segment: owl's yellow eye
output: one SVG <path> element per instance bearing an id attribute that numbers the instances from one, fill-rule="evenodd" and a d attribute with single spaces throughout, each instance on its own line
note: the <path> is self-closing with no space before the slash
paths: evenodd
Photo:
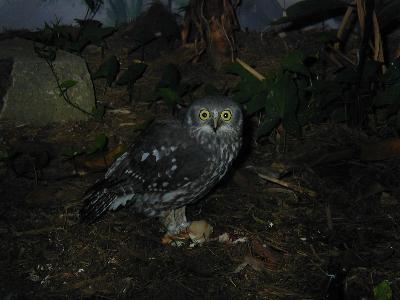
<path id="1" fill-rule="evenodd" d="M 203 121 L 204 121 L 210 118 L 210 112 L 206 109 L 201 109 L 199 114 L 199 118 Z"/>
<path id="2" fill-rule="evenodd" d="M 232 112 L 229 110 L 225 110 L 221 112 L 220 116 L 223 121 L 230 121 L 232 117 Z"/>

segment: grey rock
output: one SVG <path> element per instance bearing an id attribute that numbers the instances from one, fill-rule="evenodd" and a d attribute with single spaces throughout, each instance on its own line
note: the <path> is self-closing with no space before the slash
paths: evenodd
<path id="1" fill-rule="evenodd" d="M 37 126 L 41 126 L 56 122 L 85 120 L 89 117 L 66 102 L 60 94 L 55 78 L 45 60 L 35 53 L 32 41 L 16 38 L 0 41 L 0 121 L 9 121 L 16 124 L 29 124 Z M 67 80 L 76 80 L 77 84 L 68 90 L 70 100 L 84 110 L 91 112 L 95 104 L 93 85 L 85 61 L 80 57 L 58 49 L 56 59 L 53 63 L 60 82 Z"/>

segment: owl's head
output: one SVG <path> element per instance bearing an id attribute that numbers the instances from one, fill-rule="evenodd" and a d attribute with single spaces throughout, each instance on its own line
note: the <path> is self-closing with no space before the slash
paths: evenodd
<path id="1" fill-rule="evenodd" d="M 190 128 L 194 132 L 210 135 L 216 135 L 220 136 L 227 135 L 241 136 L 241 134 L 243 123 L 243 116 L 242 111 L 238 104 L 237 104 L 228 97 L 218 96 L 220 97 L 209 97 L 200 99 L 195 101 L 189 106 L 184 119 L 184 124 Z"/>

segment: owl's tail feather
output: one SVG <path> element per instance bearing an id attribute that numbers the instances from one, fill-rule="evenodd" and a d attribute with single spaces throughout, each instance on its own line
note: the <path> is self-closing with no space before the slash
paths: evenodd
<path id="1" fill-rule="evenodd" d="M 88 191 L 84 198 L 85 203 L 83 207 L 80 212 L 80 222 L 83 223 L 89 223 L 89 224 L 94 222 L 107 211 L 112 204 L 116 197 L 115 193 L 109 192 L 105 189 L 100 190 L 96 189 L 94 190 Z"/>

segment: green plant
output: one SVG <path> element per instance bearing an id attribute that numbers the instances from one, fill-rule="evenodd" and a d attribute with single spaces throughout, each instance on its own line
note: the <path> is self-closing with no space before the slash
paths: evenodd
<path id="1" fill-rule="evenodd" d="M 172 64 L 167 64 L 164 68 L 161 78 L 156 87 L 154 93 L 155 95 L 154 100 L 162 98 L 170 108 L 174 109 L 176 105 L 183 103 L 182 99 L 185 95 L 190 94 L 200 86 L 199 84 L 193 84 L 181 81 L 181 75 L 176 65 Z"/>
<path id="2" fill-rule="evenodd" d="M 94 44 L 103 47 L 104 45 L 104 39 L 112 34 L 115 29 L 111 27 L 103 27 L 101 22 L 93 20 L 84 20 L 74 19 L 79 24 L 79 28 L 76 33 L 72 29 L 65 26 L 61 26 L 58 21 L 51 24 L 45 23 L 44 29 L 41 32 L 37 39 L 37 41 L 47 45 L 56 47 L 70 52 L 74 52 L 78 53 L 82 52 L 84 48 L 90 44 Z"/>
<path id="3" fill-rule="evenodd" d="M 72 107 L 87 115 L 96 119 L 100 119 L 104 112 L 104 107 L 95 107 L 92 112 L 87 111 L 72 101 L 69 96 L 68 91 L 75 86 L 78 82 L 74 80 L 69 80 L 61 81 L 56 71 L 53 63 L 56 58 L 57 48 L 51 47 L 44 45 L 40 45 L 34 44 L 34 50 L 37 55 L 45 60 L 51 71 L 54 77 L 59 91 L 65 102 Z"/>
<path id="4" fill-rule="evenodd" d="M 128 90 L 129 96 L 129 102 L 132 102 L 133 90 L 135 82 L 141 77 L 145 71 L 147 67 L 147 65 L 139 62 L 140 63 L 135 63 L 131 64 L 125 72 L 120 76 L 116 82 L 117 85 L 126 85 Z"/>
<path id="5" fill-rule="evenodd" d="M 120 69 L 120 65 L 118 60 L 115 55 L 111 55 L 106 61 L 102 63 L 97 71 L 92 75 L 92 79 L 105 78 L 106 78 L 108 86 L 112 86 L 111 85 L 114 81 Z"/>
<path id="6" fill-rule="evenodd" d="M 373 289 L 374 300 L 392 300 L 393 296 L 392 294 L 392 290 L 390 286 L 390 284 L 388 280 L 384 280 L 376 286 Z"/>
<path id="7" fill-rule="evenodd" d="M 289 133 L 299 134 L 301 127 L 308 122 L 321 122 L 325 121 L 344 122 L 352 125 L 367 126 L 373 130 L 384 125 L 400 130 L 400 68 L 399 58 L 384 60 L 384 34 L 399 26 L 400 16 L 397 12 L 400 8 L 400 2 L 393 0 L 382 1 L 358 0 L 353 4 L 337 0 L 322 1 L 306 0 L 297 3 L 287 8 L 285 17 L 273 22 L 272 29 L 285 30 L 296 27 L 302 27 L 345 13 L 341 26 L 336 35 L 325 32 L 320 34 L 321 47 L 313 56 L 306 56 L 299 51 L 289 54 L 282 62 L 279 68 L 264 78 L 258 79 L 239 64 L 232 66 L 229 71 L 240 76 L 242 80 L 234 91 L 235 98 L 244 105 L 249 115 L 261 111 L 261 122 L 257 132 L 257 136 L 267 135 L 280 124 Z M 352 28 L 350 20 L 353 13 L 357 15 L 361 32 L 357 58 L 350 57 L 342 51 L 346 40 L 345 32 Z M 310 61 L 321 62 L 318 67 L 313 67 Z M 330 63 L 330 58 L 336 66 L 330 65 L 330 69 L 325 68 Z"/>
<path id="8" fill-rule="evenodd" d="M 272 130 L 281 124 L 285 130 L 292 134 L 299 135 L 302 124 L 299 121 L 299 113 L 305 109 L 304 106 L 308 104 L 310 99 L 310 93 L 302 92 L 309 88 L 309 81 L 313 77 L 304 63 L 305 58 L 303 52 L 297 51 L 290 54 L 283 60 L 279 69 L 266 78 L 260 78 L 258 79 L 240 64 L 236 63 L 228 67 L 227 71 L 240 76 L 241 80 L 233 91 L 235 100 L 244 105 L 247 115 L 251 115 L 257 112 L 262 112 L 262 120 L 256 134 L 259 137 L 270 134 Z"/>
<path id="9" fill-rule="evenodd" d="M 88 20 L 90 19 L 92 20 L 99 10 L 104 4 L 104 0 L 84 0 L 85 5 L 86 3 L 87 9 L 86 13 L 84 19 L 84 20 Z"/>
<path id="10" fill-rule="evenodd" d="M 388 124 L 377 124 L 381 125 L 389 125 L 400 131 L 400 59 L 396 59 L 388 65 L 387 71 L 383 74 L 381 64 L 372 60 L 366 60 L 362 73 L 356 68 L 351 66 L 339 68 L 336 72 L 327 73 L 314 65 L 319 61 L 318 55 L 306 56 L 300 50 L 291 53 L 283 59 L 278 69 L 266 78 L 262 77 L 258 79 L 238 62 L 228 67 L 228 72 L 239 75 L 241 80 L 233 91 L 234 99 L 244 105 L 247 115 L 261 112 L 261 122 L 257 132 L 257 137 L 270 134 L 279 124 L 289 133 L 296 135 L 300 135 L 302 126 L 311 122 L 317 123 L 326 121 L 343 122 L 360 126 L 371 126 L 371 116 L 378 122 L 378 115 Z"/>

